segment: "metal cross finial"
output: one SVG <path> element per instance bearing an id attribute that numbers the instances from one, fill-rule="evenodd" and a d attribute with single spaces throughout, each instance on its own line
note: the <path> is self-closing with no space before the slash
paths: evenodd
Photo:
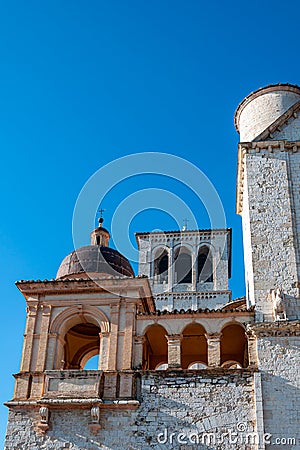
<path id="1" fill-rule="evenodd" d="M 103 220 L 104 222 L 103 216 L 103 212 L 106 210 L 102 208 L 101 207 L 98 211 L 100 214 L 100 216 L 98 220 L 100 228 L 101 226 L 102 228 Z"/>
<path id="2" fill-rule="evenodd" d="M 102 208 L 101 207 L 98 211 L 100 214 L 100 218 L 102 218 L 103 214 L 103 212 L 106 210 Z"/>

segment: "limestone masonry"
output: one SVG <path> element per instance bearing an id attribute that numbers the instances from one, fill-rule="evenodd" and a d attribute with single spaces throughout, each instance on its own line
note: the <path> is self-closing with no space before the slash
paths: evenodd
<path id="1" fill-rule="evenodd" d="M 162 449 L 300 449 L 299 418 L 300 360 L 299 351 L 300 329 L 300 86 L 278 84 L 257 90 L 242 101 L 235 114 L 235 124 L 241 139 L 238 150 L 237 213 L 242 216 L 245 265 L 246 298 L 233 299 L 227 283 L 231 275 L 231 229 L 193 230 L 135 233 L 140 255 L 138 277 L 124 255 L 109 247 L 110 234 L 103 226 L 103 218 L 91 235 L 91 244 L 75 250 L 62 261 L 55 280 L 17 281 L 17 286 L 26 299 L 27 317 L 20 371 L 15 376 L 14 397 L 6 403 L 9 413 L 5 449 L 141 450 L 145 448 Z M 85 370 L 86 361 L 99 354 L 98 370 Z"/>

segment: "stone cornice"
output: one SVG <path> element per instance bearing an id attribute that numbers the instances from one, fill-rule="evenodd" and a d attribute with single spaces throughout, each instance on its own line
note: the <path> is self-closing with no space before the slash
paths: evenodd
<path id="1" fill-rule="evenodd" d="M 247 327 L 247 332 L 255 334 L 258 338 L 265 337 L 277 337 L 296 336 L 300 336 L 300 321 L 290 321 L 274 322 L 264 322 L 249 324 Z"/>
<path id="2" fill-rule="evenodd" d="M 103 400 L 97 397 L 95 398 L 88 398 L 84 399 L 80 398 L 60 399 L 46 399 L 17 401 L 11 400 L 3 404 L 9 408 L 16 408 L 16 409 L 25 407 L 30 408 L 38 408 L 43 405 L 57 409 L 88 409 L 92 406 L 98 405 L 102 410 L 102 408 L 109 409 L 136 409 L 141 403 L 137 400 L 123 400 L 119 399 L 110 401 Z"/>
<path id="3" fill-rule="evenodd" d="M 54 279 L 48 280 L 25 280 L 17 281 L 16 285 L 21 292 L 25 295 L 42 294 L 40 295 L 50 294 L 59 294 L 69 292 L 75 293 L 78 292 L 113 292 L 118 293 L 121 291 L 131 291 L 143 288 L 147 294 L 151 293 L 149 282 L 147 277 L 137 277 L 133 278 L 123 278 L 89 279 L 81 278 L 75 279 L 60 279 L 58 280 Z"/>
<path id="4" fill-rule="evenodd" d="M 45 301 L 50 304 L 51 300 L 47 301 L 46 295 L 57 296 L 58 301 L 60 296 L 65 296 L 65 294 L 87 294 L 108 293 L 108 296 L 115 296 L 124 298 L 127 303 L 127 301 L 138 302 L 144 310 L 150 312 L 155 311 L 155 305 L 148 279 L 147 277 L 137 277 L 133 278 L 128 278 L 88 279 L 84 279 L 40 280 L 35 281 L 33 280 L 26 281 L 24 280 L 16 282 L 16 285 L 26 299 L 28 305 L 31 305 L 31 300 L 32 296 L 36 296 L 41 300 Z M 35 305 L 38 299 L 34 298 Z M 53 304 L 57 302 L 53 300 Z"/>
<path id="5" fill-rule="evenodd" d="M 181 320 L 187 318 L 187 319 L 206 318 L 225 318 L 239 316 L 254 318 L 254 310 L 242 311 L 237 311 L 231 310 L 227 311 L 217 310 L 210 310 L 207 308 L 194 311 L 190 310 L 186 311 L 183 310 L 179 311 L 176 310 L 172 311 L 158 311 L 154 313 L 150 314 L 138 314 L 137 317 L 138 320 L 142 320 L 169 319 L 179 319 Z"/>
<path id="6" fill-rule="evenodd" d="M 149 237 L 153 239 L 162 238 L 166 239 L 167 238 L 175 238 L 182 239 L 194 236 L 199 236 L 200 238 L 211 239 L 211 237 L 216 236 L 222 235 L 231 234 L 232 230 L 231 228 L 226 228 L 222 229 L 210 229 L 188 230 L 167 231 L 153 232 L 136 232 L 135 235 L 138 246 L 140 249 L 140 238 L 144 238 Z"/>
<path id="7" fill-rule="evenodd" d="M 247 154 L 253 155 L 256 154 L 265 153 L 272 154 L 274 150 L 279 150 L 283 152 L 296 153 L 300 151 L 300 141 L 290 142 L 292 141 L 261 141 L 257 142 L 251 142 L 239 143 L 238 150 L 238 160 L 237 177 L 236 200 L 236 210 L 237 214 L 241 214 L 243 206 L 244 184 L 245 158 Z"/>

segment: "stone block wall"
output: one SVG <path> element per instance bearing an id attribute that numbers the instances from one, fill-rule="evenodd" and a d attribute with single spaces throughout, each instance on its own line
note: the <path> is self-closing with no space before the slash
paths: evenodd
<path id="1" fill-rule="evenodd" d="M 259 367 L 262 378 L 262 389 L 264 428 L 265 433 L 271 433 L 274 440 L 283 438 L 296 440 L 295 445 L 279 445 L 274 448 L 278 449 L 300 449 L 300 414 L 299 410 L 300 394 L 300 336 L 270 336 L 259 338 L 257 344 L 259 359 Z M 266 446 L 266 450 L 273 448 L 275 446 Z"/>
<path id="2" fill-rule="evenodd" d="M 298 252 L 297 233 L 295 229 L 294 201 L 290 183 L 290 157 L 289 152 L 284 146 L 279 144 L 267 147 L 267 143 L 262 143 L 258 145 L 242 145 L 244 172 L 244 190 L 243 209 L 245 260 L 248 295 L 254 295 L 254 299 L 250 299 L 250 304 L 255 302 L 257 320 L 272 320 L 272 304 L 270 300 L 270 291 L 277 288 L 282 289 L 284 293 L 293 298 L 298 296 L 297 284 L 298 280 L 297 265 Z M 289 316 L 290 320 L 297 318 L 297 312 L 294 307 Z M 295 179 L 300 187 L 299 175 L 295 175 Z M 300 200 L 297 198 L 300 207 Z"/>
<path id="3" fill-rule="evenodd" d="M 89 431 L 90 417 L 90 410 L 77 408 L 69 409 L 51 409 L 49 429 L 44 436 L 35 430 L 38 417 L 38 409 L 30 408 L 14 409 L 10 411 L 5 449 L 32 450 L 47 449 L 60 450 L 64 449 L 83 450 L 109 449 L 114 450 L 123 449 L 140 450 L 145 448 L 162 449 L 182 449 L 186 448 L 209 449 L 235 449 L 246 450 L 258 448 L 255 444 L 249 446 L 245 441 L 246 432 L 256 433 L 256 412 L 253 371 L 212 371 L 186 372 L 181 371 L 167 372 L 147 372 L 142 375 L 140 393 L 140 406 L 135 410 L 107 407 L 105 401 L 101 408 L 100 417 L 101 428 L 96 436 Z"/>

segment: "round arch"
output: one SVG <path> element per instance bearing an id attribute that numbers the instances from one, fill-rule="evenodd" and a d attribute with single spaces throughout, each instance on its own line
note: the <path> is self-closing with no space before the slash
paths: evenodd
<path id="1" fill-rule="evenodd" d="M 143 359 L 142 366 L 144 370 L 155 370 L 159 366 L 167 361 L 168 361 L 168 345 L 166 337 L 168 334 L 165 328 L 161 325 L 156 323 L 148 326 L 144 331 L 143 354 Z"/>
<path id="2" fill-rule="evenodd" d="M 244 367 L 248 366 L 248 343 L 245 331 L 245 327 L 240 323 L 236 321 L 230 321 L 222 326 L 221 345 L 221 364 L 223 367 L 226 362 L 234 361 Z"/>
<path id="3" fill-rule="evenodd" d="M 71 307 L 67 308 L 56 316 L 52 322 L 50 326 L 50 333 L 57 334 L 61 336 L 65 335 L 68 330 L 74 326 L 83 322 L 88 322 L 93 324 L 99 327 L 102 332 L 110 332 L 110 323 L 106 315 L 99 309 L 95 307 L 89 306 L 84 306 L 81 308 L 75 307 Z"/>
<path id="4" fill-rule="evenodd" d="M 182 331 L 181 350 L 181 365 L 182 369 L 186 369 L 190 366 L 195 363 L 202 362 L 200 363 L 208 365 L 208 348 L 206 336 L 206 331 L 204 327 L 200 324 L 196 322 L 192 322 L 184 327 Z"/>
<path id="5" fill-rule="evenodd" d="M 178 245 L 174 250 L 174 269 L 175 283 L 182 284 L 187 284 L 192 282 L 192 249 L 189 249 L 187 245 Z"/>

